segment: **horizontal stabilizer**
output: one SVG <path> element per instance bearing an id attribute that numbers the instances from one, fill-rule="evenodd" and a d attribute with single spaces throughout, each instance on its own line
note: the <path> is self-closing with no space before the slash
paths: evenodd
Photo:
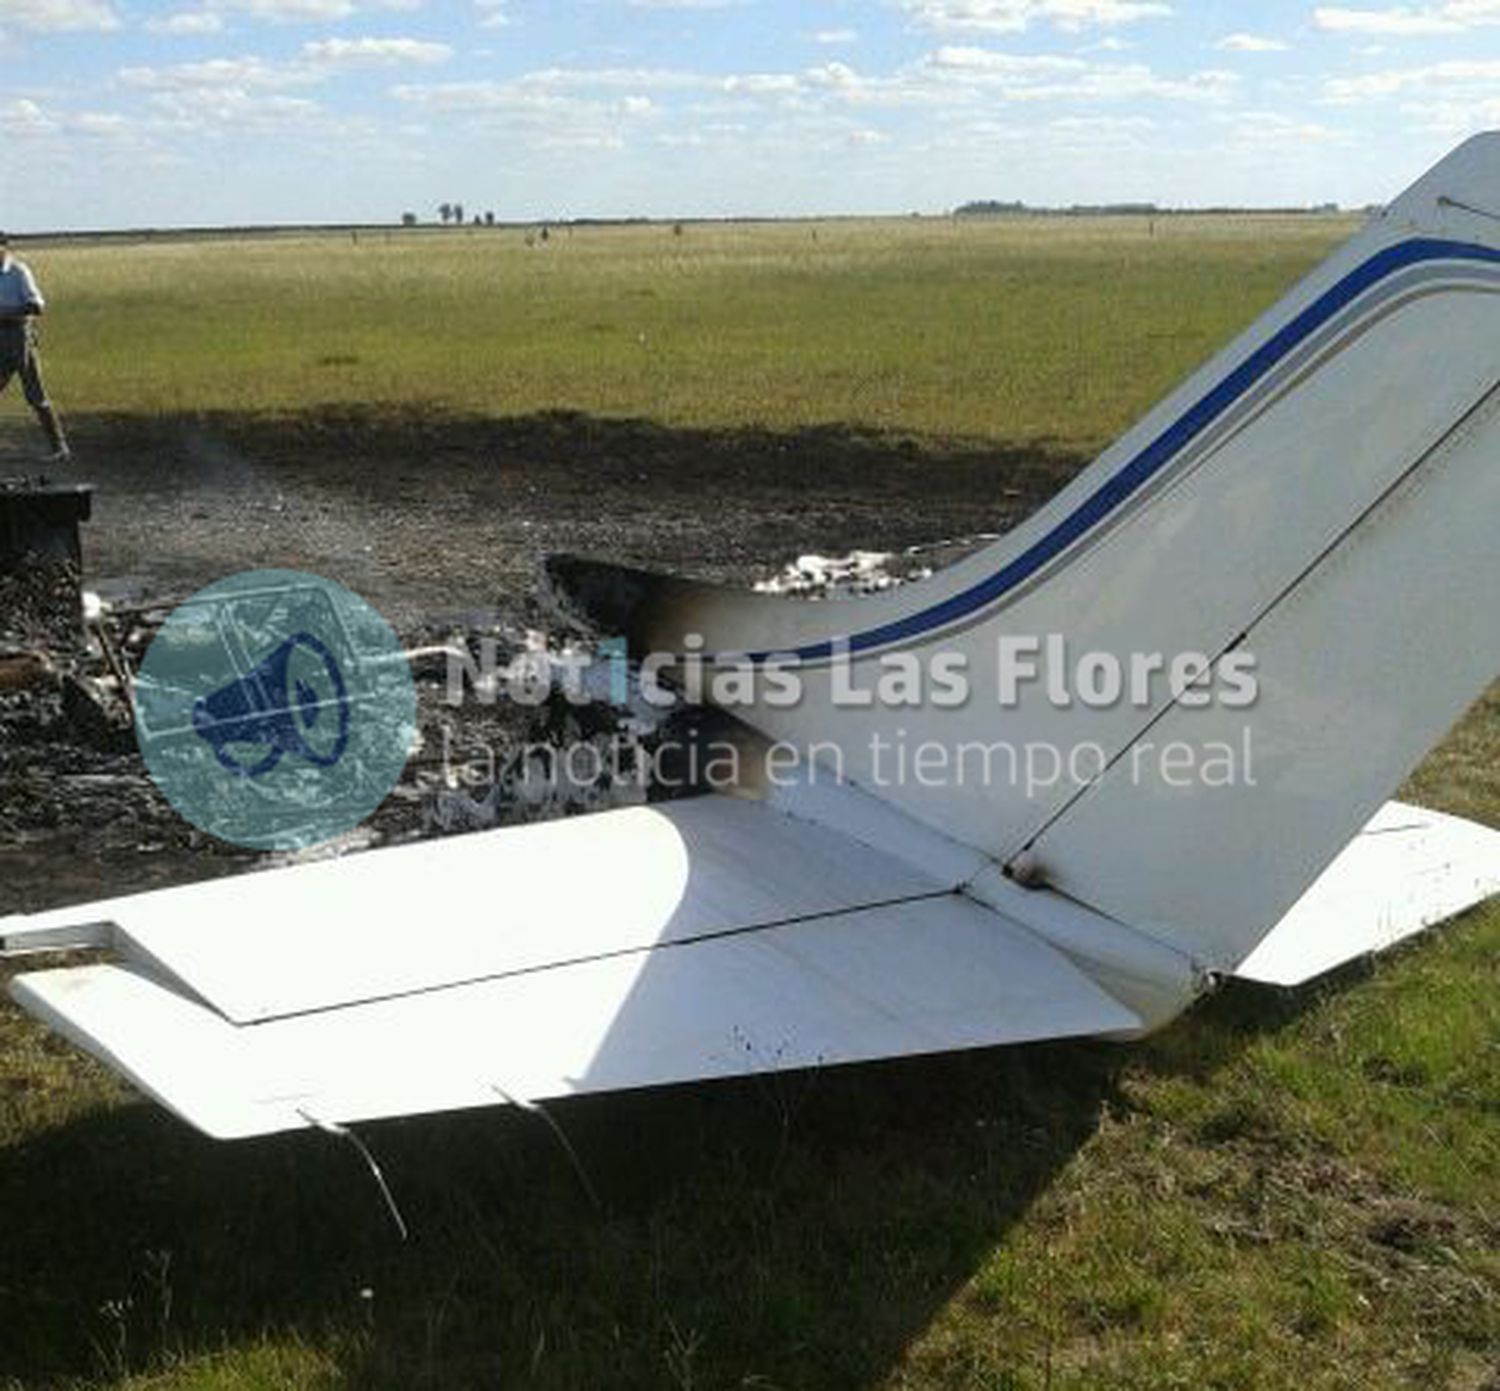
<path id="1" fill-rule="evenodd" d="M 1312 886 L 1234 973 L 1244 979 L 1289 986 L 1308 981 L 1350 960 L 1380 951 L 1469 909 L 1500 890 L 1500 833 L 1461 819 L 1396 802 L 1388 803 Z"/>
<path id="2" fill-rule="evenodd" d="M 1026 925 L 960 895 L 941 871 L 925 872 L 832 829 L 748 801 L 712 797 L 463 837 L 171 890 L 0 924 L 11 950 L 56 946 L 74 923 L 94 924 L 77 940 L 112 951 L 117 962 L 22 975 L 11 990 L 24 1007 L 202 1130 L 224 1139 L 336 1123 L 1078 1035 L 1138 1031 L 1143 1021 Z"/>
<path id="3" fill-rule="evenodd" d="M 1140 1022 L 1059 953 L 1025 930 L 956 894 L 566 965 L 242 1027 L 136 968 L 102 965 L 24 975 L 12 987 L 22 1006 L 203 1131 L 225 1140 L 298 1128 L 556 1097 L 1134 1029 Z"/>
<path id="4" fill-rule="evenodd" d="M 956 884 L 921 874 L 844 836 L 742 800 L 708 797 L 430 841 L 380 851 L 147 893 L 26 918 L 0 920 L 0 943 L 7 952 L 53 947 L 71 922 L 107 923 L 84 938 L 200 997 L 234 1023 L 243 1023 L 378 999 L 574 961 L 952 891 Z"/>

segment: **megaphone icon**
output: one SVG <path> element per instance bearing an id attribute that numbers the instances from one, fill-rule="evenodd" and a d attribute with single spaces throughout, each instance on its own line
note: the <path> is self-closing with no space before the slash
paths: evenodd
<path id="1" fill-rule="evenodd" d="M 345 680 L 333 653 L 318 637 L 302 631 L 282 642 L 248 674 L 195 701 L 192 711 L 193 729 L 213 750 L 221 766 L 240 777 L 258 778 L 268 775 L 287 754 L 295 754 L 317 767 L 330 768 L 340 761 L 349 743 L 350 709 Z M 248 746 L 260 752 L 258 759 L 246 762 L 235 756 L 232 746 Z M 330 732 L 330 713 L 336 713 L 337 726 L 324 749 L 315 742 Z"/>

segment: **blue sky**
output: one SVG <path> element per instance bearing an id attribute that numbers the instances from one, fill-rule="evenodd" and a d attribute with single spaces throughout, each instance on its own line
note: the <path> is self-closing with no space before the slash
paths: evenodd
<path id="1" fill-rule="evenodd" d="M 334 0 L 0 0 L 1 224 L 20 229 L 270 221 L 381 220 L 455 200 L 508 220 L 593 215 L 664 216 L 939 211 L 976 197 L 1048 203 L 1149 200 L 1175 205 L 1383 201 L 1464 135 L 1500 123 L 1500 0 L 1202 3 L 1182 0 Z"/>

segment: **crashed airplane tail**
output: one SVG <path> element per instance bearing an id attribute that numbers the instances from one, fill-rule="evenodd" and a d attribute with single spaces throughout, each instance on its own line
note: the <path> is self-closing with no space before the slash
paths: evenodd
<path id="1" fill-rule="evenodd" d="M 551 561 L 553 584 L 640 653 L 705 651 L 719 667 L 761 670 L 765 688 L 734 708 L 766 736 L 806 750 L 836 747 L 842 775 L 957 841 L 1226 972 L 1243 960 L 1500 669 L 1500 550 L 1493 533 L 1500 506 L 1500 135 L 1486 135 L 1459 148 L 1143 419 L 1047 506 L 1006 537 L 932 579 L 868 598 L 804 605 L 564 558 Z M 910 682 L 914 658 L 919 682 L 961 670 L 965 700 L 896 709 L 878 693 Z M 801 700 L 777 704 L 772 680 L 782 661 L 796 661 Z M 1061 751 L 1070 776 L 1041 779 L 1027 760 L 1034 751 Z M 1183 749 L 1218 754 L 1218 768 L 1187 767 Z M 934 776 L 913 775 L 920 756 Z"/>
<path id="2" fill-rule="evenodd" d="M 1224 972 L 1291 983 L 1405 936 L 1500 889 L 1500 834 L 1384 800 L 1500 666 L 1500 551 L 1492 535 L 1500 497 L 1500 135 L 1465 144 L 1014 533 L 941 575 L 876 598 L 829 605 L 785 602 L 571 560 L 554 564 L 553 580 L 648 663 L 741 675 L 733 711 L 765 741 L 759 800 L 716 796 L 451 839 L 1 921 L 0 952 L 94 949 L 108 960 L 17 977 L 12 991 L 24 1006 L 203 1130 L 223 1138 L 423 1112 L 1051 1038 L 1136 1035 L 1173 1017 Z M 1086 776 L 1036 776 L 1037 750 L 1069 765 Z"/>

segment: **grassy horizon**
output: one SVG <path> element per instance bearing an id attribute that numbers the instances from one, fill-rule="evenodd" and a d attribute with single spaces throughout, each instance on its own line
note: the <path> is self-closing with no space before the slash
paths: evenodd
<path id="1" fill-rule="evenodd" d="M 1098 448 L 1234 334 L 1356 226 L 1352 219 L 1292 216 L 839 222 L 689 227 L 679 238 L 666 226 L 559 229 L 545 242 L 507 228 L 441 235 L 325 236 L 57 247 L 28 254 L 53 305 L 44 329 L 53 394 L 71 412 L 289 411 L 344 404 L 416 405 L 510 416 L 548 409 L 648 416 L 669 425 L 763 425 L 782 429 L 834 421 L 915 433 Z"/>

